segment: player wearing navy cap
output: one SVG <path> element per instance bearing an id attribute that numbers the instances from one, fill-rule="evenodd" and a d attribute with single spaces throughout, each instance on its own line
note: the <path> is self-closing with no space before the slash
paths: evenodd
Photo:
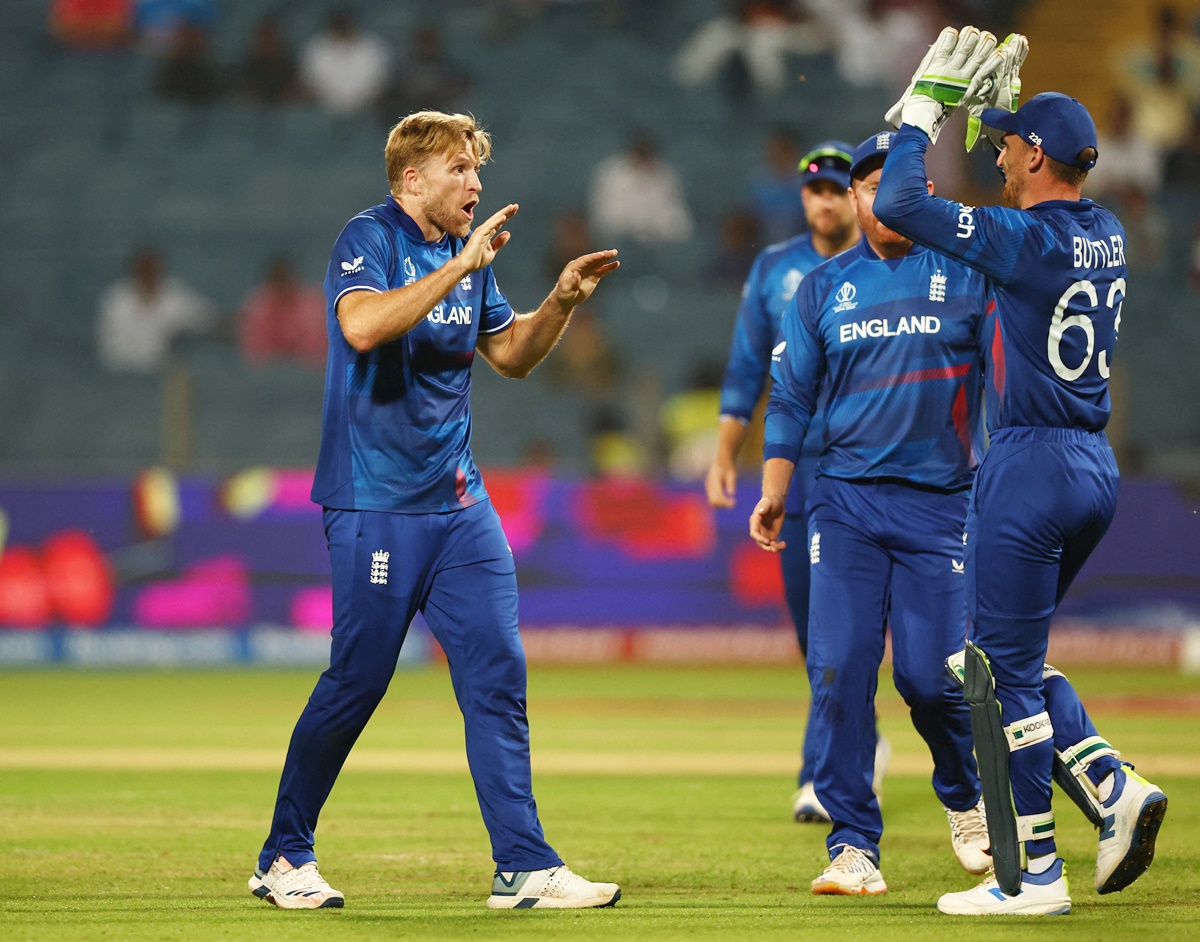
<path id="1" fill-rule="evenodd" d="M 595 252 L 570 262 L 541 306 L 531 314 L 516 315 L 496 283 L 490 262 L 511 237 L 502 228 L 519 209 L 510 203 L 471 231 L 481 188 L 478 171 L 490 154 L 490 138 L 470 116 L 418 111 L 394 126 L 384 149 L 390 189 L 387 199 L 350 220 L 336 241 L 325 282 L 329 346 L 321 448 L 311 497 L 322 506 L 333 574 L 334 620 L 330 666 L 321 676 L 294 730 L 283 770 L 271 830 L 249 883 L 252 893 L 282 908 L 341 908 L 345 898 L 319 875 L 313 848 L 318 815 L 351 748 L 389 685 L 409 624 L 419 610 L 443 649 L 464 721 L 467 756 L 496 866 L 489 908 L 577 908 L 612 904 L 620 895 L 616 885 L 589 882 L 571 872 L 544 838 L 531 788 L 526 697 L 526 667 L 517 624 L 517 589 L 512 555 L 470 451 L 470 370 L 477 351 L 502 376 L 524 377 L 546 356 L 566 327 L 573 308 L 590 296 L 600 279 L 617 268 L 616 251 Z"/>
<path id="2" fill-rule="evenodd" d="M 972 890 L 941 896 L 938 909 L 953 914 L 1056 914 L 1070 912 L 1071 902 L 1063 861 L 1057 857 L 1051 803 L 1051 774 L 1069 788 L 1100 828 L 1095 885 L 1100 894 L 1121 890 L 1148 869 L 1167 802 L 1161 791 L 1136 773 L 1098 734 L 1066 678 L 1044 665 L 1052 613 L 1113 519 L 1119 474 L 1104 431 L 1110 412 L 1108 382 L 1127 286 L 1123 227 L 1109 211 L 1081 196 L 1081 186 L 1098 157 L 1095 125 L 1083 104 L 1054 91 L 1036 95 L 1014 112 L 1023 36 L 997 47 L 995 37 L 969 27 L 942 32 L 898 106 L 903 123 L 879 189 L 876 211 L 881 219 L 914 241 L 960 259 L 985 276 L 992 294 L 984 338 L 987 361 L 986 397 L 990 447 L 976 477 L 964 538 L 972 623 L 963 672 L 987 806 L 995 876 Z M 996 162 L 1005 178 L 1003 207 L 972 207 L 933 198 L 924 188 L 924 152 L 951 107 L 964 102 L 1000 149 Z"/>
<path id="3" fill-rule="evenodd" d="M 771 351 L 777 341 L 782 313 L 804 277 L 822 261 L 856 245 L 861 235 L 848 193 L 852 145 L 836 139 L 817 144 L 798 164 L 800 189 L 809 231 L 764 248 L 756 258 L 743 288 L 721 393 L 717 449 L 706 479 L 706 492 L 711 507 L 730 508 L 734 507 L 738 456 L 748 433 L 749 422 L 765 387 L 770 368 Z M 821 440 L 819 417 L 810 428 L 789 494 L 781 539 L 802 541 L 807 528 L 803 509 Z M 802 654 L 807 655 L 808 633 L 809 571 L 808 560 L 800 553 L 780 556 L 786 599 Z M 815 737 L 806 729 L 802 747 L 802 760 L 792 804 L 793 819 L 803 822 L 829 821 L 812 785 Z M 888 747 L 881 739 L 876 779 L 882 778 Z"/>
<path id="4" fill-rule="evenodd" d="M 990 863 L 966 703 L 943 669 L 943 661 L 960 646 L 967 611 L 960 538 L 981 429 L 979 336 L 985 303 L 983 279 L 967 266 L 918 247 L 882 225 L 872 212 L 874 193 L 894 135 L 883 132 L 864 141 L 853 153 L 851 199 L 864 235 L 858 246 L 823 263 L 806 277 L 783 315 L 781 339 L 772 356 L 774 384 L 767 410 L 762 498 L 750 518 L 750 534 L 763 549 L 778 553 L 789 544 L 780 538 L 790 483 L 820 394 L 825 394 L 825 435 L 808 509 L 807 539 L 789 551 L 807 555 L 812 569 L 807 671 L 813 694 L 816 790 L 832 820 L 828 867 L 811 885 L 816 894 L 882 894 L 887 888 L 879 868 L 882 819 L 871 785 L 875 740 L 873 704 L 887 627 L 891 628 L 895 682 L 934 758 L 933 787 L 950 820 L 954 850 L 964 869 L 983 874 Z"/>

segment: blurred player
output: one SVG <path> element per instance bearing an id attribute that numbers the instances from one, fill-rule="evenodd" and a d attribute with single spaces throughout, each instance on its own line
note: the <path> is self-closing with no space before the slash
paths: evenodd
<path id="1" fill-rule="evenodd" d="M 875 746 L 874 701 L 887 628 L 891 628 L 895 683 L 934 759 L 933 787 L 950 820 L 954 852 L 967 871 L 983 874 L 991 864 L 966 704 L 944 669 L 944 660 L 960 647 L 967 613 L 960 537 L 981 432 L 979 335 L 984 311 L 984 279 L 961 263 L 925 250 L 880 224 L 871 208 L 893 135 L 881 132 L 854 150 L 850 194 L 864 236 L 858 246 L 820 265 L 804 280 L 783 316 L 781 342 L 773 349 L 772 390 L 766 418 L 762 498 L 750 518 L 750 535 L 768 552 L 786 549 L 780 538 L 790 482 L 822 388 L 826 395 L 824 444 L 808 505 L 807 538 L 789 551 L 808 556 L 812 577 L 807 668 L 813 696 L 816 769 L 813 783 L 834 824 L 827 841 L 831 864 L 811 884 L 815 894 L 867 895 L 887 892 L 879 866 L 883 822 L 871 784 Z"/>
<path id="2" fill-rule="evenodd" d="M 986 277 L 991 295 L 984 339 L 988 379 L 986 393 L 990 447 L 976 477 L 964 539 L 973 635 L 965 653 L 964 681 L 987 803 L 995 876 L 972 890 L 941 896 L 938 909 L 953 914 L 1057 914 L 1070 912 L 1071 900 L 1063 862 L 1056 855 L 1050 783 L 1056 754 L 1075 781 L 1081 807 L 1095 803 L 1100 832 L 1095 885 L 1100 894 L 1121 890 L 1148 869 L 1167 802 L 1162 792 L 1136 773 L 1096 731 L 1068 681 L 1044 665 L 1052 613 L 1112 521 L 1119 475 L 1104 430 L 1110 414 L 1108 381 L 1126 287 L 1123 228 L 1110 212 L 1081 196 L 1081 186 L 1098 157 L 1095 125 L 1083 104 L 1053 91 L 1037 95 L 1013 113 L 1018 83 L 1009 41 L 993 53 L 996 38 L 969 27 L 944 30 L 919 69 L 901 106 L 902 125 L 875 202 L 878 218 L 920 244 L 960 259 Z M 1004 176 L 1003 207 L 971 207 L 934 198 L 925 189 L 924 152 L 953 105 L 964 101 L 1000 148 L 997 164 Z M 996 107 L 980 108 L 980 91 Z"/>
<path id="3" fill-rule="evenodd" d="M 817 145 L 799 161 L 801 196 L 809 231 L 765 248 L 755 260 L 743 290 L 721 394 L 717 450 L 705 482 L 710 506 L 731 509 L 735 504 L 738 455 L 747 436 L 750 419 L 764 389 L 784 309 L 804 277 L 821 262 L 856 245 L 861 235 L 848 193 L 852 145 L 835 139 Z M 804 506 L 822 436 L 816 422 L 810 429 L 790 491 L 781 539 L 801 541 L 806 530 Z M 808 633 L 809 564 L 803 553 L 780 556 L 786 599 L 802 653 L 807 658 Z M 791 802 L 795 821 L 830 821 L 811 784 L 815 759 L 812 753 L 813 738 L 806 729 L 796 791 Z M 881 779 L 887 753 L 886 741 L 881 741 L 876 770 Z"/>
<path id="4" fill-rule="evenodd" d="M 344 897 L 319 875 L 313 848 L 317 817 L 351 748 L 389 685 L 410 622 L 420 610 L 444 651 L 465 726 L 467 755 L 497 870 L 487 905 L 492 908 L 575 908 L 609 905 L 620 897 L 618 886 L 589 882 L 571 872 L 544 838 L 532 793 L 526 711 L 526 667 L 517 624 L 517 588 L 512 554 L 470 452 L 470 369 L 477 352 L 501 375 L 523 378 L 546 356 L 566 327 L 573 308 L 589 297 L 600 280 L 618 267 L 615 250 L 587 254 L 567 264 L 546 300 L 531 314 L 516 315 L 496 283 L 490 263 L 511 236 L 501 229 L 519 209 L 509 204 L 471 231 L 481 188 L 478 171 L 490 154 L 490 137 L 468 116 L 418 111 L 394 126 L 385 145 L 390 197 L 350 220 L 336 241 L 325 282 L 329 347 L 321 449 L 311 497 L 322 506 L 333 572 L 334 618 L 330 667 L 321 676 L 296 726 L 286 758 L 270 833 L 248 886 L 255 895 L 283 908 L 343 907 Z"/>

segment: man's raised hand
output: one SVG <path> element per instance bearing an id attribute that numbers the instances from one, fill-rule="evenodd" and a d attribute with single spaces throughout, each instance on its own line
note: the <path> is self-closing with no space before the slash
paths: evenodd
<path id="1" fill-rule="evenodd" d="M 591 253 L 575 259 L 566 265 L 560 275 L 555 288 L 555 299 L 565 307 L 572 308 L 588 299 L 601 279 L 619 268 L 620 262 L 616 260 L 617 249 Z"/>
<path id="2" fill-rule="evenodd" d="M 968 25 L 960 31 L 950 27 L 945 28 L 930 48 L 914 75 L 906 92 L 884 116 L 887 121 L 897 127 L 902 123 L 920 127 L 935 142 L 951 111 L 961 103 L 972 85 L 981 85 L 985 78 L 1001 68 L 1002 60 L 994 55 L 997 43 L 995 35 Z"/>
<path id="3" fill-rule="evenodd" d="M 1028 55 L 1028 40 L 1024 35 L 1013 33 L 1008 36 L 992 55 L 999 58 L 999 66 L 991 71 L 980 70 L 965 94 L 964 101 L 968 111 L 967 127 L 965 144 L 968 153 L 974 149 L 982 136 L 986 136 L 997 149 L 1002 148 L 1002 133 L 985 128 L 981 121 L 982 112 L 987 108 L 996 108 L 1012 112 L 1018 108 L 1021 89 L 1019 70 Z"/>
<path id="4" fill-rule="evenodd" d="M 519 208 L 518 204 L 508 204 L 490 217 L 481 225 L 475 228 L 458 256 L 459 260 L 467 266 L 467 272 L 477 271 L 491 264 L 496 254 L 511 238 L 511 232 L 499 231 L 517 212 Z"/>

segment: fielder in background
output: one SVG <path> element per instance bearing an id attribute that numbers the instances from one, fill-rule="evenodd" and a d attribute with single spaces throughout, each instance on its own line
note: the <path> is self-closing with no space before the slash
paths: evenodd
<path id="1" fill-rule="evenodd" d="M 750 420 L 767 383 L 773 346 L 777 343 L 783 311 L 805 276 L 825 260 L 856 245 L 861 235 L 848 193 L 852 145 L 835 139 L 820 143 L 799 161 L 799 184 L 808 231 L 763 249 L 756 258 L 743 289 L 721 393 L 717 450 L 705 481 L 707 499 L 713 508 L 732 508 L 735 504 L 738 456 L 746 439 Z M 805 503 L 822 437 L 819 412 L 809 430 L 789 493 L 781 540 L 801 542 L 806 532 Z M 780 555 L 786 600 L 802 654 L 807 658 L 808 639 L 809 563 L 803 553 Z M 793 819 L 803 822 L 829 822 L 829 817 L 813 790 L 814 737 L 806 727 L 796 791 L 792 799 Z M 878 741 L 875 785 L 882 779 L 888 752 L 886 740 Z M 807 725 L 811 726 L 813 714 L 810 710 Z"/>
<path id="2" fill-rule="evenodd" d="M 967 610 L 960 537 L 982 429 L 979 336 L 984 312 L 984 279 L 962 263 L 928 251 L 881 225 L 871 208 L 893 135 L 887 132 L 868 137 L 853 153 L 850 197 L 864 235 L 856 247 L 818 266 L 803 282 L 783 315 L 781 339 L 772 356 L 773 385 L 766 416 L 762 497 L 750 519 L 750 534 L 762 548 L 775 553 L 788 546 L 780 537 L 790 484 L 823 386 L 826 430 L 815 483 L 809 498 L 807 540 L 788 551 L 807 556 L 812 569 L 807 670 L 813 696 L 816 791 L 833 822 L 827 845 L 831 864 L 811 883 L 814 894 L 867 895 L 887 892 L 879 866 L 883 821 L 871 784 L 876 742 L 874 702 L 887 629 L 891 625 L 894 681 L 934 759 L 933 788 L 950 821 L 953 851 L 968 872 L 984 873 L 991 864 L 966 704 L 943 664 L 961 645 Z"/>
<path id="3" fill-rule="evenodd" d="M 347 755 L 389 685 L 408 626 L 419 610 L 446 654 L 451 680 L 464 720 L 468 759 L 496 867 L 488 908 L 575 908 L 611 905 L 621 896 L 615 884 L 589 882 L 571 872 L 544 838 L 532 792 L 526 703 L 526 666 L 517 624 L 517 587 L 512 554 L 470 452 L 470 370 L 477 351 L 500 375 L 523 378 L 547 355 L 566 327 L 574 307 L 589 298 L 601 279 L 618 268 L 614 250 L 587 254 L 568 263 L 547 298 L 533 314 L 516 314 L 497 285 L 490 265 L 511 234 L 501 230 L 519 208 L 510 203 L 471 232 L 481 187 L 478 171 L 490 154 L 490 138 L 470 116 L 418 111 L 391 130 L 385 151 L 390 192 L 386 200 L 351 219 L 336 241 L 325 282 L 329 346 L 321 448 L 311 498 L 323 508 L 333 576 L 334 618 L 330 667 L 321 676 L 295 728 L 286 758 L 270 832 L 249 885 L 253 894 L 283 908 L 341 908 L 345 898 L 319 875 L 313 846 L 316 821 Z"/>
<path id="4" fill-rule="evenodd" d="M 1077 802 L 1100 826 L 1095 886 L 1101 894 L 1123 889 L 1148 869 L 1168 800 L 1160 790 L 1136 773 L 1096 731 L 1069 682 L 1045 663 L 1052 613 L 1110 524 L 1116 507 L 1118 471 L 1104 431 L 1110 412 L 1108 381 L 1127 285 L 1123 227 L 1110 212 L 1081 196 L 1081 187 L 1098 157 L 1095 123 L 1081 102 L 1053 91 L 1036 95 L 1014 112 L 1025 38 L 1011 37 L 999 47 L 991 34 L 970 28 L 943 30 L 888 120 L 903 120 L 874 205 L 879 219 L 919 244 L 959 259 L 985 277 L 991 294 L 984 340 L 987 362 L 986 400 L 990 447 L 977 473 L 964 538 L 972 623 L 963 672 L 987 808 L 995 875 L 973 890 L 943 895 L 938 909 L 957 915 L 1069 913 L 1071 901 L 1064 863 L 1056 851 L 1050 784 L 1057 756 Z M 1005 179 L 1002 207 L 972 207 L 934 198 L 925 188 L 924 154 L 952 108 L 961 102 L 1000 151 L 996 162 Z"/>

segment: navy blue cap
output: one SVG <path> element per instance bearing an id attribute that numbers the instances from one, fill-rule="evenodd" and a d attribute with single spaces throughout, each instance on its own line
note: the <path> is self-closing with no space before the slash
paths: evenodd
<path id="1" fill-rule="evenodd" d="M 983 110 L 981 118 L 983 124 L 1002 131 L 1015 134 L 1030 143 L 1041 147 L 1046 154 L 1059 162 L 1084 170 L 1090 170 L 1096 164 L 1095 160 L 1083 161 L 1079 159 L 1080 152 L 1089 147 L 1096 149 L 1098 154 L 1096 127 L 1087 109 L 1077 100 L 1059 92 L 1043 92 L 1029 99 L 1015 112 L 991 108 Z"/>
<path id="2" fill-rule="evenodd" d="M 858 178 L 864 176 L 871 171 L 874 167 L 867 168 L 867 164 L 877 160 L 881 166 L 888 155 L 896 132 L 886 131 L 872 135 L 857 146 L 853 152 L 850 173 L 851 178 Z"/>
<path id="3" fill-rule="evenodd" d="M 800 160 L 798 167 L 802 177 L 802 186 L 818 180 L 830 180 L 847 189 L 851 180 L 849 173 L 852 157 L 850 144 L 839 140 L 828 140 L 817 145 Z"/>

